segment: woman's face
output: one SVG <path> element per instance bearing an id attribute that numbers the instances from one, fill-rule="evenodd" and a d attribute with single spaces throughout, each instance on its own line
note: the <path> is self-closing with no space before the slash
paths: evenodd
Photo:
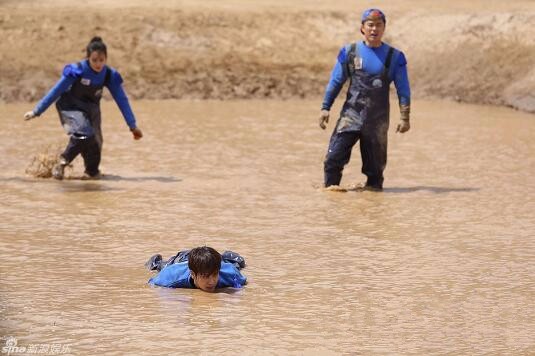
<path id="1" fill-rule="evenodd" d="M 94 51 L 92 52 L 91 52 L 88 58 L 89 63 L 92 70 L 96 72 L 101 72 L 104 67 L 106 63 L 107 58 L 105 53 L 98 51 Z"/>

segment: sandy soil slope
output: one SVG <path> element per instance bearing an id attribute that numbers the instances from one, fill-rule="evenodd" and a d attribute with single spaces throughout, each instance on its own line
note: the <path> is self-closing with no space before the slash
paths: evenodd
<path id="1" fill-rule="evenodd" d="M 58 78 L 64 64 L 82 59 L 85 45 L 93 35 L 101 35 L 109 46 L 109 63 L 122 73 L 128 93 L 132 98 L 213 98 L 218 99 L 241 98 L 320 98 L 339 49 L 344 44 L 360 38 L 358 18 L 361 11 L 373 3 L 369 1 L 310 1 L 300 0 L 293 2 L 258 0 L 209 1 L 179 0 L 147 2 L 138 0 L 109 2 L 98 0 L 88 3 L 77 1 L 0 1 L 0 101 L 37 101 Z M 535 2 L 521 0 L 507 3 L 479 0 L 468 2 L 457 0 L 445 2 L 409 0 L 372 2 L 387 13 L 387 31 L 385 41 L 403 50 L 408 57 L 411 82 L 414 98 L 435 97 L 467 102 L 505 105 L 528 111 L 535 112 Z"/>

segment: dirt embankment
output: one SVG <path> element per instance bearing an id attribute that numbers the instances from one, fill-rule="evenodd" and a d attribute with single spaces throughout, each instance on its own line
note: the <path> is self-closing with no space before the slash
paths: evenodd
<path id="1" fill-rule="evenodd" d="M 63 8 L 0 8 L 0 101 L 37 101 L 58 79 L 64 64 L 82 59 L 85 44 L 94 35 L 101 35 L 109 46 L 109 63 L 122 73 L 130 97 L 154 99 L 173 98 L 285 98 L 317 97 L 322 94 L 339 49 L 343 44 L 360 38 L 356 14 L 336 11 L 304 11 L 211 9 L 130 7 L 115 10 Z M 467 102 L 506 105 L 535 113 L 535 30 L 531 26 L 535 21 L 535 11 L 491 12 L 477 14 L 443 9 L 434 13 L 428 10 L 390 11 L 385 41 L 405 51 L 409 61 L 409 72 L 414 97 L 437 97 Z"/>

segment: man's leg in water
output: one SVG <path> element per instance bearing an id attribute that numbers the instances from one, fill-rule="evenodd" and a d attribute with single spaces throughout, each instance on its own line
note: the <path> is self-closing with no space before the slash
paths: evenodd
<path id="1" fill-rule="evenodd" d="M 325 186 L 326 187 L 333 185 L 338 185 L 340 184 L 344 167 L 350 160 L 352 148 L 359 139 L 360 133 L 358 132 L 344 132 L 340 133 L 334 132 L 331 138 L 327 154 L 324 162 Z"/>
<path id="2" fill-rule="evenodd" d="M 362 159 L 362 173 L 367 176 L 367 181 L 364 188 L 369 188 L 373 190 L 382 190 L 384 178 L 383 173 L 386 166 L 387 158 L 387 132 L 380 131 L 370 132 L 371 133 L 363 132 L 362 134 L 360 143 L 360 147 Z"/>

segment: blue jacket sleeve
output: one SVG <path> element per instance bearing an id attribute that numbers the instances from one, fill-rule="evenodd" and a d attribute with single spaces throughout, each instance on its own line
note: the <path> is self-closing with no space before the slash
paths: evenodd
<path id="1" fill-rule="evenodd" d="M 81 74 L 82 70 L 75 64 L 70 64 L 65 67 L 63 71 L 62 76 L 58 82 L 54 86 L 41 100 L 36 106 L 33 111 L 38 116 L 40 115 L 65 92 L 69 89 L 69 88 Z"/>
<path id="2" fill-rule="evenodd" d="M 246 277 L 242 275 L 238 268 L 232 263 L 222 262 L 218 281 L 217 288 L 223 288 L 227 287 L 240 288 L 247 283 Z"/>
<path id="3" fill-rule="evenodd" d="M 148 281 L 149 284 L 163 287 L 174 288 L 193 288 L 190 282 L 190 274 L 187 262 L 183 262 L 166 266 L 155 276 Z"/>
<path id="4" fill-rule="evenodd" d="M 340 51 L 338 55 L 337 61 L 331 73 L 330 79 L 326 89 L 322 105 L 322 110 L 330 110 L 331 107 L 343 86 L 346 81 L 348 77 L 347 68 L 347 58 L 348 56 L 346 47 L 343 47 Z"/>
<path id="5" fill-rule="evenodd" d="M 115 70 L 111 68 L 107 69 L 111 71 L 110 81 L 107 85 L 108 89 L 109 89 L 111 94 L 118 106 L 126 122 L 130 129 L 136 128 L 136 120 L 131 108 L 128 98 L 122 86 L 123 80 L 120 74 Z"/>
<path id="6" fill-rule="evenodd" d="M 403 52 L 399 52 L 399 54 L 394 73 L 394 83 L 396 88 L 399 101 L 399 105 L 410 106 L 410 99 L 411 95 L 407 69 L 407 62 Z"/>

